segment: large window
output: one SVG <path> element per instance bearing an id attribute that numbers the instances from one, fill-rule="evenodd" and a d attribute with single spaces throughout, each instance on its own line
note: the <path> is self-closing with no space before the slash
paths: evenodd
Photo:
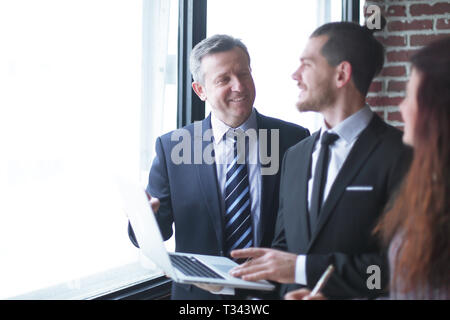
<path id="1" fill-rule="evenodd" d="M 92 298 L 158 277 L 162 273 L 139 255 L 139 251 L 131 245 L 127 233 L 127 219 L 121 208 L 120 197 L 115 186 L 117 176 L 126 176 L 140 182 L 145 187 L 154 151 L 154 141 L 157 136 L 176 127 L 177 98 L 178 0 L 0 0 L 0 262 L 0 298 L 63 299 Z M 314 132 L 320 119 L 311 114 L 300 114 L 294 106 L 298 93 L 291 75 L 298 65 L 301 51 L 311 31 L 322 22 L 341 20 L 341 0 L 300 1 L 296 0 L 208 0 L 207 34 L 226 33 L 242 39 L 249 47 L 257 90 L 256 106 L 262 113 L 304 125 Z M 165 243 L 173 251 L 173 239 Z"/>
<path id="2" fill-rule="evenodd" d="M 295 0 L 229 0 L 225 1 L 211 0 L 208 2 L 207 23 L 207 36 L 220 33 L 228 34 L 241 39 L 247 45 L 251 58 L 251 64 L 256 87 L 256 95 L 255 106 L 261 113 L 303 125 L 313 132 L 320 126 L 320 117 L 315 113 L 299 113 L 295 106 L 299 90 L 291 76 L 299 65 L 299 58 L 310 34 L 321 24 L 332 21 L 341 21 L 342 2 L 338 0 L 301 1 Z M 207 114 L 210 109 L 206 104 Z"/>
<path id="3" fill-rule="evenodd" d="M 0 0 L 0 178 L 0 299 L 17 297 L 38 298 L 86 298 L 158 275 L 157 269 L 143 269 L 139 262 L 139 252 L 130 243 L 127 233 L 127 219 L 121 207 L 115 185 L 116 175 L 125 175 L 145 185 L 157 135 L 176 127 L 176 96 L 177 0 L 39 0 Z"/>

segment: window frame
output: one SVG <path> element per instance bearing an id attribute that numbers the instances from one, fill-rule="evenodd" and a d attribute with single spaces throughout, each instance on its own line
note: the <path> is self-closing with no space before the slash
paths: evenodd
<path id="1" fill-rule="evenodd" d="M 198 98 L 192 91 L 192 78 L 189 67 L 189 58 L 193 47 L 206 37 L 206 30 L 207 0 L 179 0 L 179 25 L 178 58 L 178 99 L 177 126 L 180 128 L 195 121 L 204 119 L 205 115 L 205 103 Z"/>
<path id="2" fill-rule="evenodd" d="M 347 21 L 359 23 L 360 19 L 360 0 L 342 0 L 342 21 Z"/>

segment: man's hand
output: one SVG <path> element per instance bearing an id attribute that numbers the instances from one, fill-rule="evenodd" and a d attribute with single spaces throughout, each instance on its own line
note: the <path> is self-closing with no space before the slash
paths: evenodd
<path id="1" fill-rule="evenodd" d="M 313 296 L 310 295 L 311 291 L 305 288 L 300 289 L 296 290 L 290 292 L 285 295 L 284 299 L 287 300 L 326 300 L 326 299 L 320 292 Z"/>
<path id="2" fill-rule="evenodd" d="M 236 277 L 240 277 L 244 280 L 251 281 L 266 280 L 270 280 L 282 283 L 295 283 L 295 268 L 297 255 L 277 250 L 261 248 L 246 248 L 248 249 L 235 250 L 230 253 L 233 258 L 250 258 L 250 260 L 230 270 L 230 274 Z"/>
<path id="3" fill-rule="evenodd" d="M 160 202 L 158 198 L 153 197 L 148 193 L 146 191 L 146 194 L 152 209 L 155 214 L 159 209 L 160 206 Z"/>

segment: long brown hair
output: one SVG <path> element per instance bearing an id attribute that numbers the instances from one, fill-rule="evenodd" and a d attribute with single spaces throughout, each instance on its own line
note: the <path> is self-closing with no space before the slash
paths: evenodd
<path id="1" fill-rule="evenodd" d="M 422 49 L 411 58 L 412 66 L 420 74 L 420 82 L 417 93 L 418 107 L 414 133 L 414 156 L 413 161 L 393 206 L 387 213 L 375 229 L 380 235 L 386 246 L 397 235 L 401 234 L 401 244 L 396 257 L 396 263 L 392 271 L 391 289 L 404 293 L 429 288 L 448 288 L 450 284 L 450 54 L 450 37 L 437 41 Z"/>

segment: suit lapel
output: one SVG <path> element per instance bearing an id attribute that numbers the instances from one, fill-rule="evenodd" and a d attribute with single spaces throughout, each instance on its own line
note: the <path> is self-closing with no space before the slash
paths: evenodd
<path id="1" fill-rule="evenodd" d="M 381 137 L 379 133 L 380 125 L 380 120 L 375 114 L 367 128 L 363 131 L 358 139 L 355 143 L 337 176 L 332 186 L 320 213 L 318 223 L 308 247 L 308 252 L 332 213 L 339 200 L 345 191 L 346 187 L 348 186 L 364 164 L 371 153 L 375 148 L 379 142 Z"/>
<path id="2" fill-rule="evenodd" d="M 219 247 L 223 248 L 222 212 L 221 205 L 222 201 L 219 193 L 220 188 L 218 182 L 215 162 L 213 165 L 205 163 L 202 159 L 202 163 L 195 165 L 197 172 L 202 194 L 203 194 L 204 200 L 214 228 L 216 232 Z M 203 137 L 206 130 L 211 129 L 211 122 L 210 116 L 202 121 L 202 128 L 201 132 L 196 132 L 194 128 L 194 145 L 192 149 L 194 150 L 195 143 L 199 143 L 201 140 L 202 150 L 201 148 L 202 154 L 206 147 L 212 143 L 213 140 L 203 141 Z"/>

